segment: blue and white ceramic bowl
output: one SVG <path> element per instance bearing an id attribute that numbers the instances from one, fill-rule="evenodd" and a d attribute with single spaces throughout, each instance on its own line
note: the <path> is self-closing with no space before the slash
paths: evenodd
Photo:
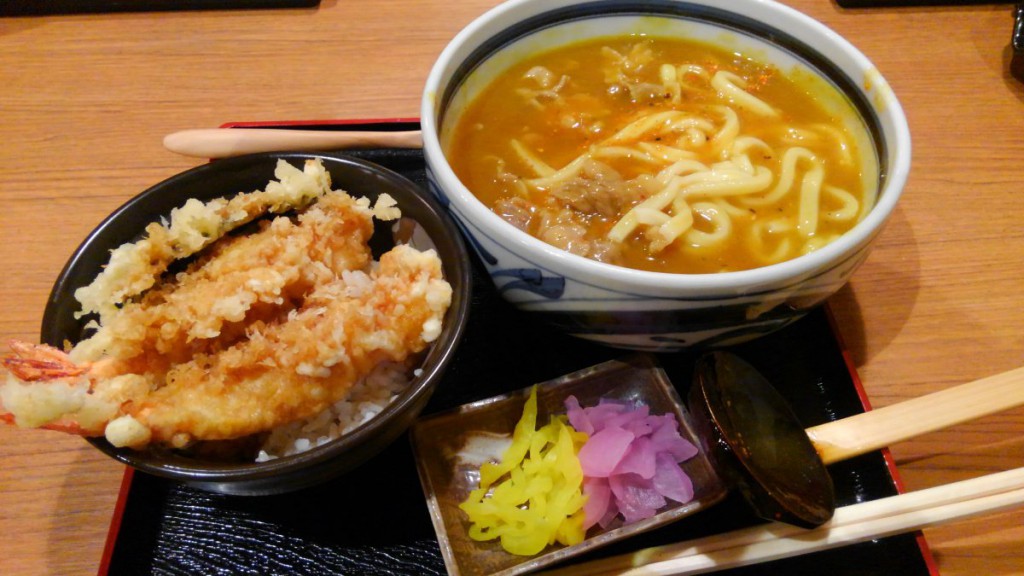
<path id="1" fill-rule="evenodd" d="M 427 80 L 421 111 L 425 156 L 430 186 L 467 236 L 503 296 L 522 310 L 573 335 L 621 348 L 666 351 L 701 345 L 732 344 L 767 334 L 792 322 L 839 290 L 868 255 L 869 248 L 896 206 L 909 171 L 911 151 L 909 129 L 900 104 L 879 72 L 862 53 L 833 31 L 804 14 L 769 0 L 596 0 L 511 0 L 489 11 L 460 32 L 440 55 Z M 526 234 L 493 213 L 459 181 L 445 157 L 445 138 L 469 102 L 501 71 L 522 58 L 553 47 L 592 37 L 643 31 L 645 26 L 656 26 L 658 34 L 676 34 L 719 43 L 748 54 L 755 53 L 784 70 L 809 69 L 838 88 L 858 111 L 864 125 L 865 150 L 874 152 L 864 160 L 877 166 L 878 199 L 874 208 L 856 227 L 826 247 L 786 262 L 747 271 L 712 274 L 674 274 L 640 271 L 601 263 L 565 252 Z"/>

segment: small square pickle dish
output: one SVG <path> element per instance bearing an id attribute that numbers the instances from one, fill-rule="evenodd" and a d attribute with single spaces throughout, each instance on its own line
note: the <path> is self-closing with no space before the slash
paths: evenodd
<path id="1" fill-rule="evenodd" d="M 624 525 L 620 516 L 605 529 L 595 524 L 582 542 L 573 546 L 550 545 L 536 556 L 516 556 L 505 551 L 497 540 L 478 542 L 468 536 L 469 519 L 459 506 L 478 485 L 480 464 L 499 460 L 522 413 L 532 385 L 517 391 L 467 404 L 451 410 L 422 418 L 412 427 L 411 438 L 420 478 L 448 572 L 451 576 L 515 575 L 538 569 L 669 523 L 719 502 L 728 492 L 702 451 L 680 464 L 694 485 L 694 498 L 684 505 L 670 500 L 654 517 Z M 537 385 L 538 405 L 537 427 L 543 426 L 552 415 L 566 414 L 564 399 L 573 394 L 583 406 L 596 405 L 600 399 L 609 399 L 637 406 L 645 403 L 653 414 L 673 413 L 680 423 L 680 436 L 700 447 L 682 401 L 665 373 L 650 355 L 636 354 L 589 367 Z"/>

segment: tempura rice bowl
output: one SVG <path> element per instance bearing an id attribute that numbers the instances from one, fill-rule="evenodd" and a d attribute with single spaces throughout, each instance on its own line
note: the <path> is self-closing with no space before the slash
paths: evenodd
<path id="1" fill-rule="evenodd" d="M 829 28 L 794 10 L 771 1 L 744 0 L 723 4 L 709 0 L 649 2 L 590 2 L 583 0 L 513 0 L 495 8 L 466 27 L 443 51 L 428 77 L 421 114 L 429 185 L 466 235 L 503 297 L 525 312 L 572 335 L 620 348 L 660 351 L 742 342 L 775 331 L 799 318 L 840 289 L 867 256 L 873 241 L 893 212 L 910 168 L 910 135 L 902 109 L 884 79 L 863 54 Z M 752 55 L 785 70 L 809 70 L 844 95 L 864 124 L 867 170 L 876 172 L 877 199 L 873 208 L 849 231 L 823 248 L 781 263 L 743 271 L 706 274 L 680 274 L 635 270 L 591 260 L 553 247 L 516 228 L 489 209 L 457 177 L 446 156 L 453 126 L 472 100 L 496 75 L 520 60 L 544 50 L 585 39 L 630 33 L 687 36 Z"/>
<path id="2" fill-rule="evenodd" d="M 406 237 L 415 248 L 436 250 L 441 260 L 443 276 L 452 287 L 452 298 L 439 335 L 426 350 L 415 356 L 413 365 L 381 364 L 354 386 L 350 395 L 316 418 L 278 428 L 266 440 L 259 455 L 247 461 L 220 458 L 214 453 L 192 453 L 154 447 L 141 450 L 115 447 L 101 437 L 88 440 L 102 452 L 138 470 L 182 482 L 204 490 L 228 494 L 259 495 L 288 492 L 319 484 L 360 465 L 399 438 L 422 411 L 450 362 L 464 328 L 468 308 L 470 284 L 466 250 L 458 231 L 440 206 L 411 181 L 378 165 L 351 157 L 296 153 L 265 153 L 221 160 L 186 171 L 151 187 L 114 212 L 92 232 L 71 257 L 55 283 L 43 317 L 42 341 L 54 346 L 77 342 L 87 330 L 88 317 L 76 318 L 80 303 L 73 297 L 76 289 L 90 283 L 108 261 L 110 249 L 138 239 L 145 225 L 160 219 L 192 197 L 203 201 L 263 188 L 273 177 L 278 159 L 300 166 L 307 159 L 319 158 L 330 175 L 334 188 L 375 201 L 379 194 L 388 193 L 402 212 L 403 231 L 393 222 L 375 221 L 371 246 L 375 257 Z M 346 278 L 348 284 L 357 284 L 360 278 Z"/>

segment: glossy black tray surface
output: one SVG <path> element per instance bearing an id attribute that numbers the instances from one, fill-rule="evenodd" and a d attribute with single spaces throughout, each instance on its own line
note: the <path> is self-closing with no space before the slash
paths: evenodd
<path id="1" fill-rule="evenodd" d="M 406 436 L 360 468 L 331 482 L 299 492 L 271 497 L 236 497 L 207 493 L 142 473 L 133 474 L 121 500 L 100 574 L 163 574 L 420 575 L 445 574 L 445 568 Z M 498 297 L 479 262 L 474 261 L 474 293 L 469 324 L 456 356 L 424 415 L 545 381 L 627 353 L 567 337 L 529 321 Z M 761 370 L 792 403 L 804 426 L 810 426 L 864 411 L 858 384 L 849 371 L 825 309 L 819 309 L 782 331 L 749 344 L 731 348 Z M 730 574 L 924 575 L 933 572 L 920 535 L 908 534 L 721 573 Z M 758 522 L 736 495 L 707 511 L 575 560 L 580 561 L 727 531 Z M 898 492 L 885 456 L 878 451 L 830 467 L 840 505 L 889 496 Z M 422 152 L 408 150 L 368 150 L 349 153 L 382 164 L 424 185 Z M 694 356 L 690 354 L 662 354 L 658 358 L 683 398 L 687 397 Z M 417 127 L 391 124 L 386 129 Z"/>

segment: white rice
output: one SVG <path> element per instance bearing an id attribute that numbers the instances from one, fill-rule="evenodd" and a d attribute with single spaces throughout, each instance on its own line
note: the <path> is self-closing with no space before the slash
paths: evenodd
<path id="1" fill-rule="evenodd" d="M 351 431 L 376 416 L 408 386 L 410 380 L 405 366 L 399 363 L 385 362 L 376 366 L 372 372 L 354 385 L 348 396 L 318 415 L 308 420 L 296 422 L 274 429 L 263 443 L 255 461 L 262 462 L 303 452 L 331 441 Z"/>

